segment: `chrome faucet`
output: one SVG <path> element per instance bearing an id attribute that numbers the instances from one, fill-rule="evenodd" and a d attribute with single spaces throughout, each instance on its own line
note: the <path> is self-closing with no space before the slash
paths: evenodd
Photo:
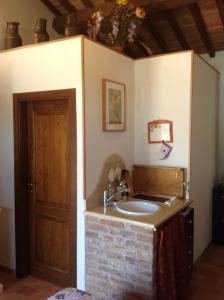
<path id="1" fill-rule="evenodd" d="M 129 188 L 126 188 L 122 189 L 120 191 L 116 192 L 109 196 L 108 194 L 108 190 L 105 190 L 104 193 L 104 208 L 106 208 L 110 206 L 114 206 L 115 204 L 115 202 L 111 201 L 113 198 L 123 193 L 127 193 L 131 191 L 130 190 Z"/>

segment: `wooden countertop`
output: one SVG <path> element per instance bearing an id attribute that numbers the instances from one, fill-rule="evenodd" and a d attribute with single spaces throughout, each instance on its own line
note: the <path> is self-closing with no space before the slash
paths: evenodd
<path id="1" fill-rule="evenodd" d="M 128 215 L 118 212 L 115 207 L 108 207 L 104 212 L 104 207 L 99 207 L 85 211 L 85 215 L 95 216 L 99 216 L 104 218 L 106 219 L 117 220 L 135 223 L 139 225 L 147 226 L 151 228 L 155 229 L 161 224 L 188 206 L 193 202 L 190 200 L 177 199 L 174 204 L 171 205 L 173 206 L 167 206 L 166 204 L 156 203 L 157 204 L 161 207 L 160 211 L 152 215 L 144 216 L 136 216 Z"/>

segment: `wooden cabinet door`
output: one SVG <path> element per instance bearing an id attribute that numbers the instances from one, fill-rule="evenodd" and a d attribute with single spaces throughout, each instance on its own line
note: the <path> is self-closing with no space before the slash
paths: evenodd
<path id="1" fill-rule="evenodd" d="M 30 214 L 31 234 L 30 238 L 31 244 L 31 274 L 53 282 L 62 286 L 75 286 L 75 273 L 76 269 L 75 265 L 76 217 L 76 173 L 75 120 L 75 115 L 74 108 L 69 107 L 70 103 L 66 100 L 34 101 L 28 103 L 28 150 L 29 178 L 28 186 L 30 198 Z"/>

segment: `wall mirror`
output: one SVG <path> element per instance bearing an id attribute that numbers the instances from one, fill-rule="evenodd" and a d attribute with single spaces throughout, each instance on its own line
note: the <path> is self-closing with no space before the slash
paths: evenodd
<path id="1" fill-rule="evenodd" d="M 172 143 L 173 141 L 173 122 L 168 120 L 155 120 L 148 123 L 148 142 L 151 143 L 162 143 L 163 141 L 166 142 Z"/>

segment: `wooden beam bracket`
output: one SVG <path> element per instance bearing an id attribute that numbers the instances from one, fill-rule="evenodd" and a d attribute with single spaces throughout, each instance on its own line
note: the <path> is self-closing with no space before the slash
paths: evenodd
<path id="1" fill-rule="evenodd" d="M 197 3 L 195 3 L 189 5 L 190 10 L 196 25 L 199 32 L 206 48 L 208 52 L 210 57 L 214 57 L 215 55 L 215 50 L 214 48 L 210 37 L 205 23 L 199 7 Z"/>
<path id="2" fill-rule="evenodd" d="M 164 53 L 170 52 L 170 50 L 168 46 L 161 35 L 156 26 L 154 22 L 149 18 L 145 20 L 146 25 L 150 31 L 156 41 L 163 52 Z"/>
<path id="3" fill-rule="evenodd" d="M 224 1 L 222 0 L 215 0 L 216 4 L 219 14 L 221 20 L 223 25 L 223 30 L 224 28 Z"/>
<path id="4" fill-rule="evenodd" d="M 56 17 L 58 16 L 61 16 L 62 14 L 52 3 L 47 0 L 41 0 L 41 1 Z"/>
<path id="5" fill-rule="evenodd" d="M 164 12 L 165 17 L 170 25 L 174 33 L 175 34 L 178 41 L 184 50 L 190 50 L 190 47 L 183 33 L 180 28 L 175 15 L 173 12 L 173 11 L 170 10 L 165 13 Z"/>
<path id="6" fill-rule="evenodd" d="M 59 2 L 64 8 L 68 13 L 72 13 L 76 12 L 76 8 L 68 1 L 70 0 L 58 0 Z"/>

